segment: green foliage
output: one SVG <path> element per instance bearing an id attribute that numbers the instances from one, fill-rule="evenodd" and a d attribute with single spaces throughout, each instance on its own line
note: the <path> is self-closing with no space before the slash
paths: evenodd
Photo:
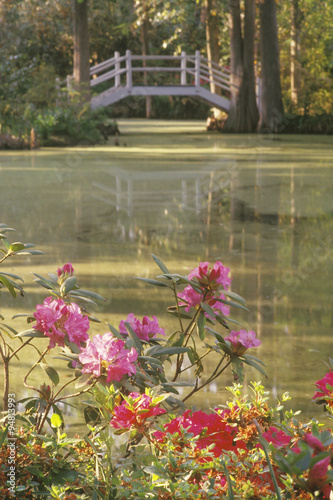
<path id="1" fill-rule="evenodd" d="M 116 367 L 117 358 L 109 343 L 105 359 L 92 340 L 103 341 L 101 336 L 75 343 L 66 338 L 59 341 L 59 331 L 66 328 L 70 313 L 68 308 L 56 318 L 52 331 L 34 314 L 39 326 L 18 334 L 10 325 L 0 324 L 0 350 L 5 372 L 3 417 L 0 423 L 0 497 L 8 500 L 14 494 L 26 499 L 51 498 L 64 500 L 87 499 L 118 500 L 148 498 L 159 500 L 277 499 L 286 500 L 328 498 L 333 480 L 333 436 L 330 430 L 323 430 L 314 422 L 303 424 L 296 419 L 297 413 L 283 411 L 283 403 L 290 398 L 286 393 L 275 405 L 269 405 L 270 395 L 259 381 L 250 384 L 251 396 L 245 395 L 242 383 L 246 364 L 264 374 L 264 363 L 246 352 L 251 346 L 251 336 L 224 338 L 230 318 L 215 306 L 222 287 L 225 297 L 219 303 L 247 311 L 245 300 L 236 293 L 223 289 L 225 267 L 219 261 L 214 268 L 200 265 L 190 277 L 171 272 L 161 259 L 152 255 L 159 271 L 156 279 L 140 278 L 146 285 L 156 287 L 156 292 L 169 293 L 177 305 L 171 309 L 178 319 L 178 328 L 163 340 L 153 334 L 148 338 L 129 320 L 122 322 L 128 331 L 109 325 L 113 340 L 121 341 L 121 351 L 135 352 L 136 369 L 110 381 L 106 376 L 106 369 Z M 84 304 L 84 317 L 76 305 L 75 326 L 90 316 L 87 308 L 104 299 L 100 295 L 80 288 L 73 266 L 69 263 L 45 277 L 35 273 L 35 282 L 49 295 L 42 307 Z M 59 358 L 66 362 L 72 377 L 64 377 L 48 362 L 52 344 L 42 352 L 35 346 L 38 355 L 24 378 L 23 385 L 34 393 L 18 402 L 9 391 L 9 362 L 29 343 L 46 336 L 56 337 L 60 347 Z M 231 367 L 238 380 L 229 390 L 233 399 L 208 413 L 185 408 L 184 402 Z M 69 398 L 75 398 L 84 394 L 87 399 L 81 400 L 87 429 L 84 437 L 69 438 L 65 431 L 64 406 Z M 3 250 L 2 262 L 11 256 L 38 253 L 31 244 L 10 243 L 6 235 L 14 230 L 1 223 Z M 193 368 L 194 381 L 185 397 L 180 401 L 179 387 L 185 388 L 189 385 L 182 381 L 183 371 Z M 18 276 L 1 272 L 1 284 L 11 292 L 16 292 Z M 28 382 L 32 371 L 39 368 L 48 380 L 37 387 Z M 88 363 L 81 357 L 82 353 L 97 362 L 92 371 L 84 370 Z M 331 404 L 332 385 L 326 385 L 324 395 L 327 405 Z M 164 365 L 172 362 L 173 378 L 167 376 Z M 211 356 L 208 370 L 203 367 L 202 358 Z M 6 334 L 12 342 L 21 344 L 15 349 L 5 341 Z M 178 293 L 185 288 L 191 289 L 186 298 Z M 74 384 L 74 391 L 69 394 L 64 390 Z M 24 411 L 17 411 L 17 402 L 24 406 Z M 190 306 L 187 315 L 182 312 L 186 304 Z M 28 324 L 34 316 L 30 314 L 27 318 Z"/>

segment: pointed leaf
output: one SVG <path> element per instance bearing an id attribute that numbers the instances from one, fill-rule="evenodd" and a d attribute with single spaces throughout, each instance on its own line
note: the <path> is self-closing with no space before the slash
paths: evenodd
<path id="1" fill-rule="evenodd" d="M 17 294 L 15 290 L 15 288 L 10 280 L 6 277 L 4 275 L 0 274 L 0 283 L 1 283 L 6 286 L 6 287 L 11 294 L 14 298 L 18 295 Z"/>
<path id="2" fill-rule="evenodd" d="M 171 288 L 173 286 L 168 283 L 164 283 L 160 281 L 152 279 L 146 278 L 136 277 L 135 279 L 139 280 L 151 285 L 161 287 L 167 287 Z"/>
<path id="3" fill-rule="evenodd" d="M 62 294 L 66 294 L 70 292 L 71 290 L 75 289 L 77 281 L 77 278 L 73 276 L 69 277 L 62 283 L 62 284 L 60 288 L 60 293 Z"/>
<path id="4" fill-rule="evenodd" d="M 10 245 L 9 249 L 12 253 L 17 252 L 24 249 L 25 247 L 25 245 L 23 243 L 19 242 L 15 242 Z"/>
<path id="5" fill-rule="evenodd" d="M 169 274 L 169 271 L 165 264 L 162 261 L 162 260 L 153 254 L 152 253 L 152 258 L 153 258 L 155 262 L 162 271 L 163 273 L 168 274 Z"/>
<path id="6" fill-rule="evenodd" d="M 52 382 L 55 386 L 59 384 L 60 378 L 58 372 L 52 367 L 45 363 L 40 363 L 40 365 L 41 367 L 48 376 Z"/>
<path id="7" fill-rule="evenodd" d="M 197 323 L 198 331 L 199 336 L 202 341 L 205 339 L 205 333 L 206 317 L 204 312 L 202 311 L 201 310 L 197 319 Z"/>
<path id="8" fill-rule="evenodd" d="M 55 413 L 53 413 L 51 417 L 51 427 L 56 428 L 58 428 L 62 426 L 62 420 L 59 414 Z"/>
<path id="9" fill-rule="evenodd" d="M 132 328 L 129 322 L 125 322 L 125 325 L 130 337 L 133 340 L 135 347 L 138 351 L 140 354 L 142 351 L 142 344 L 140 340 Z"/>

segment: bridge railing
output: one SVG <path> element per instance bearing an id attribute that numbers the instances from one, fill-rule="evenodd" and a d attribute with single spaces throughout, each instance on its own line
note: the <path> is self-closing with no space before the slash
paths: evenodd
<path id="1" fill-rule="evenodd" d="M 212 62 L 201 56 L 200 51 L 196 51 L 195 55 L 189 55 L 183 52 L 178 56 L 156 55 L 132 55 L 129 49 L 123 57 L 116 51 L 113 57 L 90 68 L 91 82 L 91 88 L 106 82 L 113 81 L 113 87 L 125 86 L 130 89 L 135 85 L 164 85 L 193 86 L 197 87 L 214 84 L 215 88 L 221 88 L 221 92 L 230 92 L 230 71 L 226 68 L 222 68 L 217 64 Z M 169 73 L 168 77 L 161 79 L 161 73 Z"/>

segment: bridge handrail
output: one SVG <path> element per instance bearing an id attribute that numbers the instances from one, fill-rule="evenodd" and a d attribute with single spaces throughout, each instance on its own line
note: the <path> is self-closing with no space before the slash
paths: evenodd
<path id="1" fill-rule="evenodd" d="M 212 82 L 221 90 L 230 91 L 230 70 L 227 68 L 221 68 L 218 64 L 207 59 L 201 56 L 200 51 L 196 51 L 195 55 L 189 55 L 184 52 L 179 55 L 174 56 L 166 55 L 132 55 L 130 51 L 127 51 L 125 56 L 121 56 L 118 52 L 111 58 L 90 68 L 90 73 L 92 77 L 91 83 L 91 87 L 115 78 L 115 87 L 120 86 L 121 76 L 126 74 L 127 78 L 126 87 L 132 86 L 132 74 L 140 72 L 148 73 L 159 72 L 180 73 L 181 78 L 180 85 L 192 85 L 199 86 L 202 84 L 208 84 Z M 132 61 L 142 61 L 142 63 L 149 61 L 175 61 L 180 62 L 180 65 L 175 67 L 151 66 L 132 66 Z M 187 83 L 186 75 L 191 75 L 193 79 L 192 83 Z M 122 63 L 126 63 L 126 67 L 121 67 Z"/>

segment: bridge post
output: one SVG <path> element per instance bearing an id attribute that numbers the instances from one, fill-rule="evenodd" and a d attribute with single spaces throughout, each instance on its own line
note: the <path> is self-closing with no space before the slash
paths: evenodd
<path id="1" fill-rule="evenodd" d="M 130 50 L 126 50 L 126 87 L 128 88 L 132 88 L 132 73 L 131 56 L 131 52 Z"/>
<path id="2" fill-rule="evenodd" d="M 200 86 L 200 52 L 198 49 L 195 53 L 195 85 L 196 87 Z"/>
<path id="3" fill-rule="evenodd" d="M 120 53 L 116 51 L 115 53 L 114 51 L 115 65 L 115 72 L 116 70 L 115 79 L 115 87 L 119 87 L 121 83 L 120 76 L 120 63 L 119 61 Z"/>
<path id="4" fill-rule="evenodd" d="M 186 85 L 187 76 L 186 73 L 186 52 L 182 51 L 181 54 L 181 85 Z"/>

